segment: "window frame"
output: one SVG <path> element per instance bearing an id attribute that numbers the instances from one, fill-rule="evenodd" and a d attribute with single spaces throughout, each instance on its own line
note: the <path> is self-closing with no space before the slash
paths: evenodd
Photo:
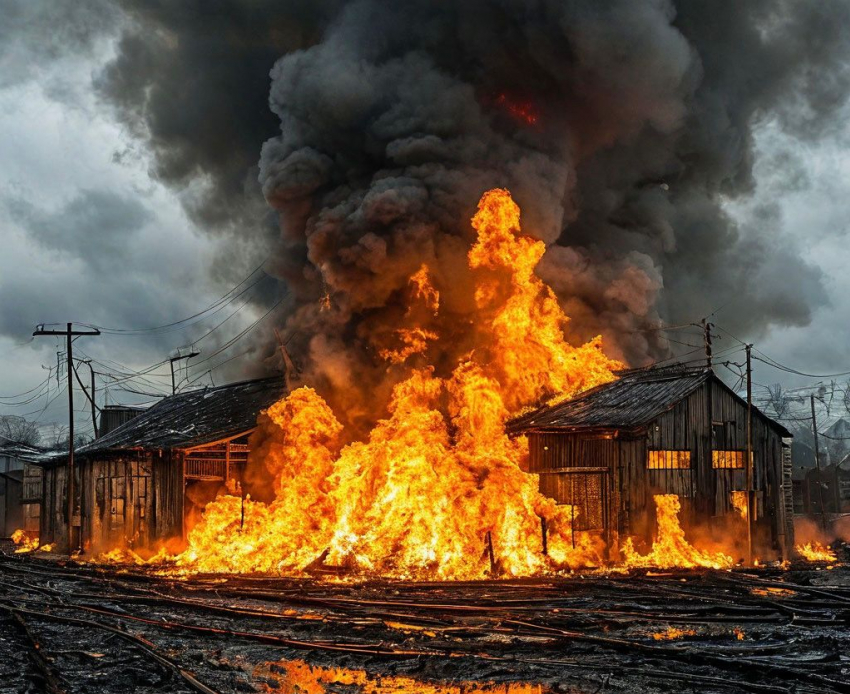
<path id="1" fill-rule="evenodd" d="M 646 470 L 657 471 L 684 470 L 692 470 L 692 458 L 691 451 L 686 449 L 648 449 L 645 464 Z M 658 458 L 662 464 L 653 463 L 653 454 L 664 454 L 664 456 Z M 683 457 L 686 464 L 680 464 Z"/>

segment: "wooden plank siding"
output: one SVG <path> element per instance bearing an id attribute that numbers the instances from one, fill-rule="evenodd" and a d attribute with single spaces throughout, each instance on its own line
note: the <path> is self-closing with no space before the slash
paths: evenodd
<path id="1" fill-rule="evenodd" d="M 182 527 L 183 491 L 179 465 L 173 465 L 171 452 L 130 451 L 77 460 L 75 473 L 77 494 L 75 520 L 81 526 L 83 547 L 86 551 L 99 552 L 118 546 L 146 547 L 157 541 L 180 535 Z M 42 542 L 67 543 L 66 493 L 65 486 L 67 466 L 55 466 L 44 470 L 44 497 L 40 531 Z"/>
<path id="2" fill-rule="evenodd" d="M 582 504 L 569 472 L 558 472 L 572 468 L 600 467 L 607 470 L 608 486 L 606 518 L 610 518 L 612 537 L 631 534 L 650 540 L 655 524 L 654 494 L 671 493 L 680 496 L 685 522 L 711 523 L 714 518 L 734 513 L 731 491 L 746 489 L 746 469 L 718 469 L 712 466 L 712 451 L 740 451 L 744 461 L 747 444 L 747 407 L 733 392 L 717 380 L 710 380 L 644 427 L 636 430 L 588 429 L 573 431 L 529 432 L 529 472 L 540 473 L 540 490 L 562 504 Z M 753 431 L 754 487 L 756 491 L 758 530 L 778 549 L 788 542 L 784 491 L 783 456 L 787 454 L 782 442 L 782 433 L 766 417 L 753 410 Z M 656 456 L 654 464 L 661 464 L 660 469 L 648 469 L 647 461 L 650 451 L 677 451 L 682 453 Z M 686 456 L 690 457 L 690 467 L 679 467 Z"/>

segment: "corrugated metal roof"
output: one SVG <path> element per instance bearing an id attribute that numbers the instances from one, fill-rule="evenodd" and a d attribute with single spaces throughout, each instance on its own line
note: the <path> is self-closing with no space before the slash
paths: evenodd
<path id="1" fill-rule="evenodd" d="M 521 416 L 508 423 L 508 433 L 515 434 L 537 430 L 638 429 L 645 426 L 691 394 L 709 379 L 714 379 L 736 397 L 741 399 L 707 368 L 668 367 L 655 369 L 623 372 L 618 380 L 589 390 L 573 399 L 556 405 L 545 406 Z M 769 420 L 774 426 L 790 436 L 786 429 L 776 422 Z M 754 414 L 769 419 L 754 407 Z"/>
<path id="2" fill-rule="evenodd" d="M 75 453 L 80 456 L 108 450 L 188 448 L 231 437 L 254 428 L 260 411 L 277 401 L 285 392 L 284 378 L 274 377 L 196 390 L 167 397 L 124 424 L 98 439 L 77 449 Z"/>

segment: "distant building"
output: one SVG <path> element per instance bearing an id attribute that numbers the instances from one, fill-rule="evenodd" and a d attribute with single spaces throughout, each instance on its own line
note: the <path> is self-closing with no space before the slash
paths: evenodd
<path id="1" fill-rule="evenodd" d="M 679 367 L 625 372 L 618 380 L 592 389 L 571 400 L 532 411 L 509 423 L 509 433 L 529 437 L 530 471 L 540 475 L 540 492 L 577 509 L 575 529 L 602 533 L 610 550 L 615 552 L 619 536 L 633 535 L 650 540 L 655 528 L 654 494 L 678 494 L 685 519 L 710 526 L 715 520 L 734 513 L 733 492 L 746 491 L 747 403 L 708 369 Z M 786 556 L 793 546 L 793 519 L 789 430 L 752 407 L 753 468 L 756 512 L 755 529 L 758 537 Z"/>
<path id="2" fill-rule="evenodd" d="M 34 463 L 44 458 L 46 452 L 41 448 L 9 440 L 0 436 L 0 537 L 10 537 L 15 530 L 24 529 L 37 535 L 39 528 L 39 520 L 42 491 L 42 470 Z"/>
<path id="3" fill-rule="evenodd" d="M 240 479 L 249 454 L 249 434 L 255 429 L 258 415 L 286 393 L 283 378 L 277 377 L 202 389 L 170 396 L 126 421 L 75 452 L 75 492 L 71 548 L 83 547 L 96 551 L 122 545 L 139 546 L 184 535 L 186 517 L 192 507 L 211 499 L 226 481 Z M 40 521 L 40 540 L 68 547 L 67 492 L 67 453 L 44 463 L 44 507 Z"/>
<path id="4" fill-rule="evenodd" d="M 145 411 L 146 408 L 136 407 L 121 405 L 107 405 L 101 408 L 98 429 L 98 437 L 102 437 Z"/>

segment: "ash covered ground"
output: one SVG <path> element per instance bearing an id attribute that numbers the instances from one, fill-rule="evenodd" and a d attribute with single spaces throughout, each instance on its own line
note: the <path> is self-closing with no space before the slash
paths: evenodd
<path id="1" fill-rule="evenodd" d="M 558 692 L 850 692 L 850 568 L 846 565 L 808 565 L 752 570 L 645 571 L 536 580 L 449 583 L 355 582 L 332 579 L 199 576 L 183 579 L 155 575 L 150 569 L 86 564 L 55 556 L 13 553 L 12 545 L 3 545 L 0 562 L 0 692 L 302 692 L 472 694 L 480 692 L 515 694 Z"/>

